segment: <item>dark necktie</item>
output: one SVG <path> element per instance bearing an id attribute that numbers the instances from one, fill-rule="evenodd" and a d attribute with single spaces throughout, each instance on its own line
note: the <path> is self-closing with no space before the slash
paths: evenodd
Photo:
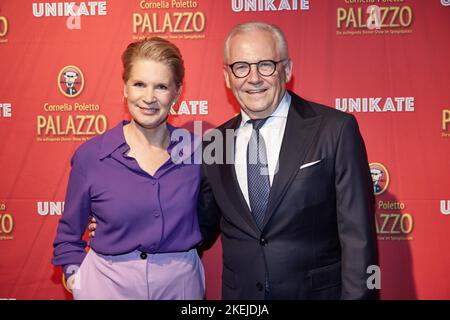
<path id="1" fill-rule="evenodd" d="M 250 208 L 253 216 L 257 225 L 261 230 L 268 201 L 270 189 L 270 184 L 268 171 L 268 167 L 266 147 L 264 139 L 260 133 L 260 130 L 268 118 L 263 119 L 249 120 L 252 123 L 253 127 L 252 133 L 248 144 L 247 153 L 247 172 L 248 188 Z"/>

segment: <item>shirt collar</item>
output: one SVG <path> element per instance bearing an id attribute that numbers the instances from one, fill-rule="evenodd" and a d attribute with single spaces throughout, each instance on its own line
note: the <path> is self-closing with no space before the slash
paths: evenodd
<path id="1" fill-rule="evenodd" d="M 287 90 L 286 90 L 284 95 L 274 112 L 270 115 L 270 117 L 267 121 L 268 124 L 271 120 L 270 118 L 274 117 L 283 118 L 287 118 L 288 113 L 290 104 L 291 104 L 291 97 L 288 92 Z M 251 119 L 250 118 L 245 111 L 241 109 L 241 122 L 240 127 L 241 127 L 247 123 L 247 121 Z"/>
<path id="2" fill-rule="evenodd" d="M 99 159 L 103 159 L 110 155 L 119 148 L 124 147 L 123 153 L 129 151 L 129 146 L 127 145 L 124 134 L 123 127 L 131 121 L 124 120 L 119 122 L 115 127 L 109 130 L 104 133 L 102 143 L 100 148 Z M 168 147 L 168 152 L 170 153 L 174 147 L 179 141 L 171 141 Z M 177 128 L 168 123 L 167 122 L 168 131 L 169 129 L 170 135 Z"/>
<path id="3" fill-rule="evenodd" d="M 124 126 L 130 122 L 125 120 L 120 122 L 113 128 L 109 130 L 104 133 L 100 149 L 99 158 L 103 159 L 110 155 L 117 149 L 123 145 L 126 145 L 123 129 L 123 125 Z"/>

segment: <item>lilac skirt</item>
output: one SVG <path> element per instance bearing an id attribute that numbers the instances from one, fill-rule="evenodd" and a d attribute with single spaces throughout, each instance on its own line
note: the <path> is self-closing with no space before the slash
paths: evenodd
<path id="1" fill-rule="evenodd" d="M 91 249 L 82 263 L 76 275 L 73 291 L 74 299 L 83 300 L 102 299 L 100 300 L 123 299 L 146 300 L 195 300 L 204 299 L 205 291 L 205 279 L 203 266 L 195 248 L 185 252 L 149 254 L 141 258 L 141 252 L 137 251 L 122 255 L 114 256 L 102 255 Z"/>

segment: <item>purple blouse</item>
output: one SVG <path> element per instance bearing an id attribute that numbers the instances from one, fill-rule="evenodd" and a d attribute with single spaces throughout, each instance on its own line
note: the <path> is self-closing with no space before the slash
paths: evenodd
<path id="1" fill-rule="evenodd" d="M 59 222 L 54 247 L 53 265 L 64 265 L 65 272 L 69 265 L 80 265 L 86 254 L 86 242 L 81 239 L 89 222 L 89 216 L 93 215 L 97 221 L 95 236 L 89 245 L 98 253 L 106 255 L 118 255 L 137 250 L 149 253 L 157 253 L 187 251 L 200 243 L 201 239 L 196 210 L 200 184 L 201 167 L 197 164 L 176 164 L 170 159 L 159 168 L 153 177 L 141 169 L 135 159 L 126 155 L 130 148 L 125 141 L 123 126 L 128 123 L 125 120 L 110 130 L 82 144 L 75 152 L 71 162 L 72 166 L 66 196 L 64 213 Z M 172 142 L 168 149 L 169 154 L 178 142 Z M 171 133 L 176 129 L 168 124 Z"/>

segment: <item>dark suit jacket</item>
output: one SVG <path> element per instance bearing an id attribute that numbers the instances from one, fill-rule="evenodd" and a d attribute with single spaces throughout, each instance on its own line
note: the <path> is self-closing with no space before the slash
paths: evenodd
<path id="1" fill-rule="evenodd" d="M 223 299 L 361 299 L 376 297 L 377 293 L 367 288 L 366 281 L 369 276 L 366 272 L 367 266 L 377 264 L 376 241 L 374 223 L 374 202 L 372 182 L 365 147 L 356 121 L 353 116 L 334 109 L 307 101 L 290 92 L 292 98 L 279 158 L 279 170 L 273 181 L 263 228 L 259 231 L 238 185 L 233 164 L 216 164 L 204 165 L 203 194 L 199 208 L 199 218 L 204 239 L 212 239 L 219 226 L 222 233 L 223 260 L 222 289 Z M 238 128 L 241 120 L 240 114 L 218 128 L 225 134 L 225 130 Z M 317 164 L 300 169 L 302 165 L 319 160 Z M 269 285 L 269 293 L 265 292 L 266 278 Z M 213 197 L 207 195 L 212 188 Z"/>

